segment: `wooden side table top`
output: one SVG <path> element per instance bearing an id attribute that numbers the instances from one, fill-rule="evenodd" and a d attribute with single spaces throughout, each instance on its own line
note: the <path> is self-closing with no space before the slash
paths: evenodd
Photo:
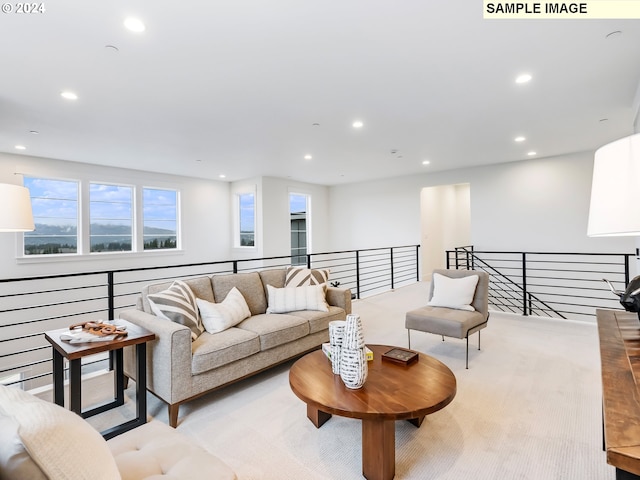
<path id="1" fill-rule="evenodd" d="M 86 356 L 107 351 L 118 349 L 128 346 L 150 341 L 156 338 L 154 333 L 125 320 L 118 320 L 113 323 L 120 326 L 126 326 L 128 334 L 124 337 L 109 341 L 101 341 L 73 344 L 60 339 L 60 335 L 71 332 L 68 328 L 64 328 L 45 332 L 45 337 L 50 344 L 63 356 L 69 360 L 72 360 Z"/>
<path id="2" fill-rule="evenodd" d="M 597 309 L 597 315 L 600 349 L 603 396 L 603 412 L 605 443 L 608 463 L 627 472 L 640 476 L 640 390 L 637 385 L 640 378 L 640 322 L 636 313 L 614 310 Z"/>
<path id="3" fill-rule="evenodd" d="M 438 411 L 450 403 L 455 396 L 457 387 L 455 376 L 447 366 L 434 358 L 420 353 L 418 362 L 408 366 L 382 360 L 382 354 L 396 347 L 381 345 L 367 345 L 374 353 L 374 359 L 368 362 L 369 373 L 364 386 L 357 390 L 348 389 L 338 375 L 332 373 L 330 361 L 321 350 L 310 353 L 295 362 L 290 371 L 289 378 L 291 389 L 299 398 L 309 405 L 327 413 L 346 417 L 362 419 L 397 420 L 414 419 Z"/>

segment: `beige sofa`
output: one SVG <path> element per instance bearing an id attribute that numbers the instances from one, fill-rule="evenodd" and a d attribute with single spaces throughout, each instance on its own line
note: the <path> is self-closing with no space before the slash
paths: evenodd
<path id="1" fill-rule="evenodd" d="M 249 308 L 251 316 L 235 326 L 214 334 L 204 332 L 192 341 L 190 329 L 183 325 L 158 318 L 152 311 L 147 296 L 165 290 L 171 285 L 171 281 L 145 286 L 136 309 L 123 311 L 119 317 L 156 333 L 156 339 L 147 345 L 147 388 L 169 406 L 169 425 L 177 427 L 179 405 L 204 394 L 257 373 L 319 347 L 328 340 L 328 323 L 333 320 L 343 320 L 351 311 L 351 290 L 326 287 L 327 311 L 303 310 L 280 313 L 267 313 L 269 293 L 267 285 L 280 289 L 285 287 L 286 269 L 270 269 L 257 272 L 207 276 L 188 279 L 184 281 L 198 298 L 213 302 L 222 302 L 234 286 L 241 292 Z M 135 380 L 135 350 L 129 347 L 125 352 L 125 374 Z"/>
<path id="2" fill-rule="evenodd" d="M 0 385 L 0 480 L 116 480 L 171 479 L 194 480 L 204 478 L 215 480 L 236 480 L 236 475 L 230 467 L 177 431 L 161 422 L 153 421 L 106 441 L 93 427 L 78 415 L 55 404 L 38 398 L 21 390 Z"/>

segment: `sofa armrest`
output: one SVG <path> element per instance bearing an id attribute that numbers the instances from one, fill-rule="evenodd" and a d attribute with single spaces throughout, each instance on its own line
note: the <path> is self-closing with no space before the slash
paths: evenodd
<path id="1" fill-rule="evenodd" d="M 147 344 L 147 387 L 154 393 L 170 405 L 190 397 L 191 393 L 191 376 L 192 350 L 191 331 L 188 327 L 166 320 L 161 319 L 154 315 L 135 309 L 120 312 L 121 318 L 155 333 L 156 338 Z M 124 366 L 126 375 L 135 379 L 135 347 L 126 347 L 125 352 Z"/>
<path id="2" fill-rule="evenodd" d="M 344 309 L 346 314 L 350 314 L 352 312 L 351 299 L 352 297 L 350 289 L 344 289 L 328 286 L 326 292 L 326 300 L 329 305 L 335 306 Z"/>

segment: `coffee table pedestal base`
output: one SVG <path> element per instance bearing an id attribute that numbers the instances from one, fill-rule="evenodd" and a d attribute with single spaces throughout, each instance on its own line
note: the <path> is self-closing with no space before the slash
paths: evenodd
<path id="1" fill-rule="evenodd" d="M 363 476 L 368 480 L 390 480 L 394 478 L 395 472 L 395 420 L 374 420 L 362 419 L 362 460 Z"/>

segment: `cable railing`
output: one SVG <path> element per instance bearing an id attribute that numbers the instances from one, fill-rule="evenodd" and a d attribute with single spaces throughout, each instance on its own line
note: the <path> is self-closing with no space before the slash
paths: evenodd
<path id="1" fill-rule="evenodd" d="M 470 246 L 463 246 L 446 252 L 447 268 L 481 270 L 490 274 L 489 302 L 492 309 L 519 314 L 578 320 L 595 320 L 595 308 L 621 309 L 618 298 L 613 295 L 603 279 L 609 280 L 616 288 L 624 290 L 629 281 L 630 271 L 630 259 L 635 254 L 609 253 L 510 252 L 500 251 L 479 251 Z"/>
<path id="2" fill-rule="evenodd" d="M 51 346 L 44 338 L 44 332 L 84 321 L 114 319 L 125 309 L 134 308 L 144 285 L 179 278 L 185 279 L 205 275 L 251 272 L 271 268 L 284 268 L 292 265 L 292 256 L 274 257 L 195 263 L 33 277 L 0 279 L 0 382 L 7 385 L 16 384 L 27 390 L 51 384 L 52 364 Z M 402 246 L 307 254 L 306 263 L 309 268 L 330 268 L 329 283 L 351 289 L 353 298 L 363 298 L 419 281 L 419 245 Z M 108 355 L 92 357 L 85 365 L 103 369 Z"/>

